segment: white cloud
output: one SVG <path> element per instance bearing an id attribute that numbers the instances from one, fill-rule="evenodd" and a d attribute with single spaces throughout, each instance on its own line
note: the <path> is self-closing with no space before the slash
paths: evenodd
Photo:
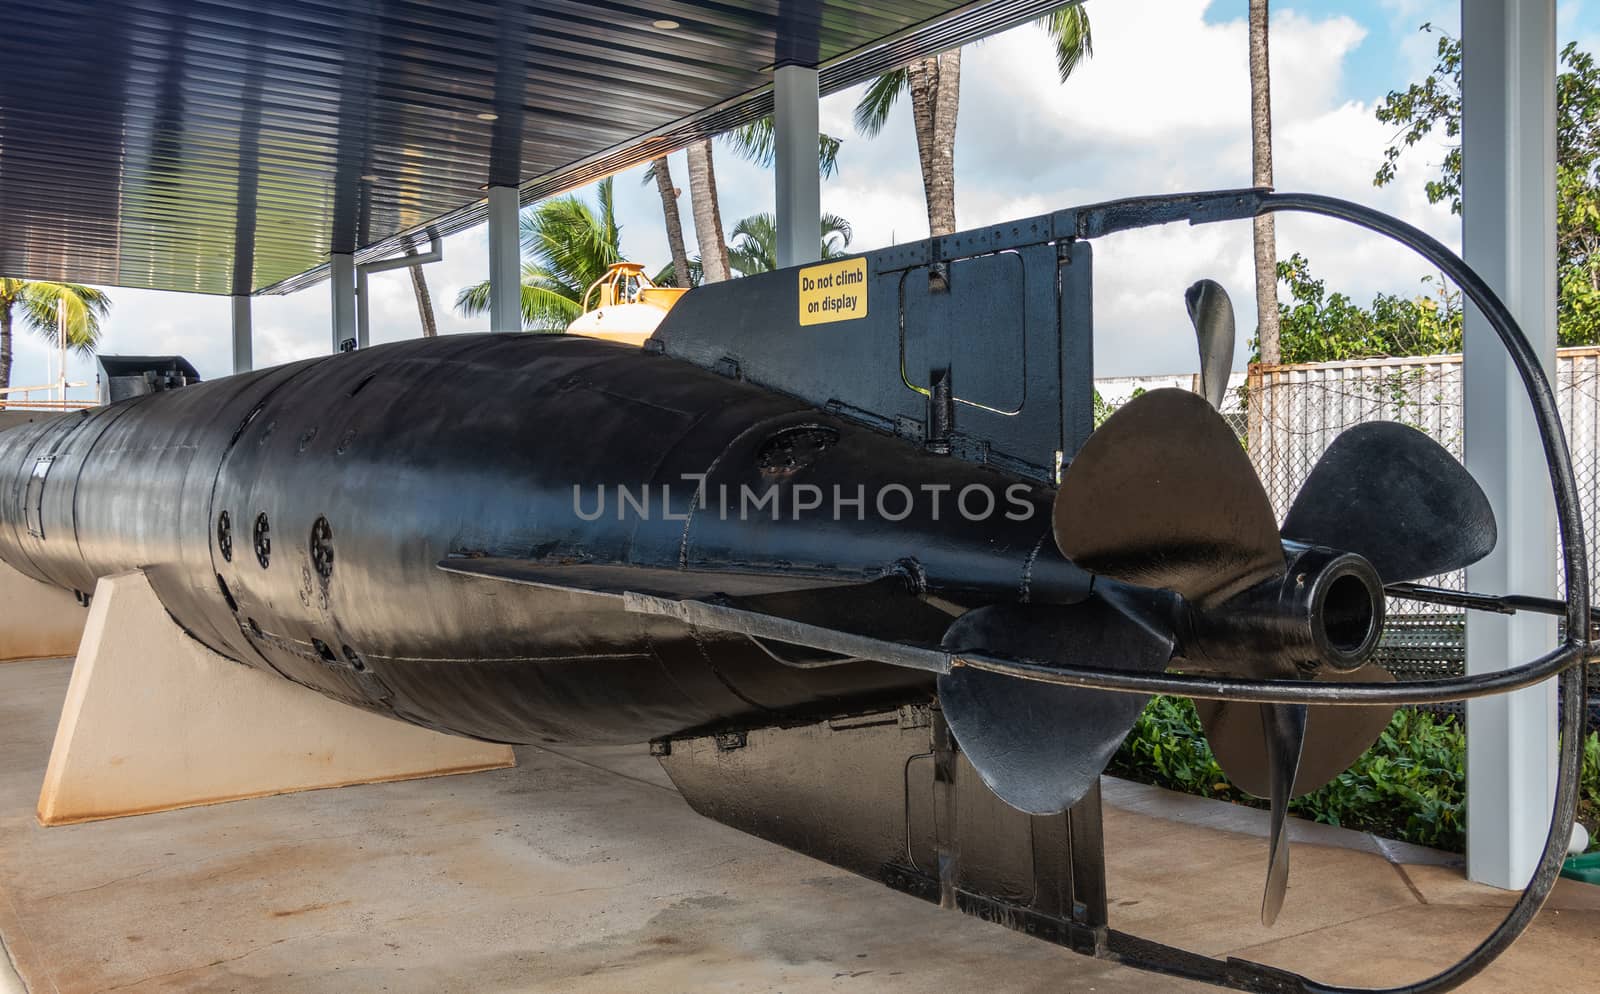
<path id="1" fill-rule="evenodd" d="M 1063 86 L 1054 82 L 1053 54 L 1043 33 L 1027 26 L 967 50 L 957 169 L 958 210 L 963 226 L 976 226 L 1046 209 L 1142 194 L 1250 185 L 1249 87 L 1245 21 L 1207 23 L 1204 0 L 1175 0 L 1163 3 L 1090 4 L 1097 53 Z M 1372 106 L 1342 99 L 1344 65 L 1367 31 L 1347 16 L 1313 17 L 1287 10 L 1274 15 L 1272 40 L 1276 186 L 1339 195 L 1389 211 L 1452 241 L 1457 228 L 1445 209 L 1428 206 L 1417 191 L 1430 149 L 1411 152 L 1395 185 L 1379 190 L 1370 183 L 1389 134 L 1372 118 Z M 1238 356 L 1242 362 L 1255 320 L 1249 225 L 1241 223 L 1203 228 L 1173 227 L 1117 235 L 1096 245 L 1097 372 L 1103 375 L 1187 371 L 1198 366 L 1182 302 L 1182 289 L 1201 275 L 1222 280 L 1234 296 L 1241 330 Z M 1279 221 L 1279 255 L 1305 252 L 1321 277 L 1361 298 L 1376 290 L 1413 288 L 1424 269 L 1414 258 L 1348 226 L 1290 218 Z"/>

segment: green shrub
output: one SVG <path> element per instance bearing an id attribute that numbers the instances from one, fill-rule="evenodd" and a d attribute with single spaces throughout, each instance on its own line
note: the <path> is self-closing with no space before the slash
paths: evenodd
<path id="1" fill-rule="evenodd" d="M 1461 851 L 1464 845 L 1464 777 L 1462 771 L 1464 737 L 1453 717 L 1401 710 L 1375 746 L 1352 767 L 1323 788 L 1293 802 L 1290 810 L 1301 817 L 1452 851 Z M 1193 703 L 1186 698 L 1156 697 L 1148 705 L 1109 766 L 1111 774 L 1186 792 L 1264 808 L 1267 803 L 1236 788 L 1218 765 L 1205 738 Z M 1600 767 L 1600 748 L 1597 744 L 1596 759 Z"/>
<path id="2" fill-rule="evenodd" d="M 1351 767 L 1321 789 L 1291 802 L 1291 812 L 1304 818 L 1452 852 L 1465 851 L 1465 736 L 1463 727 L 1453 716 L 1401 709 L 1373 747 Z M 1242 792 L 1229 781 L 1209 749 L 1194 704 L 1188 698 L 1156 697 L 1150 701 L 1107 769 L 1114 776 L 1264 809 L 1267 801 Z M 1590 851 L 1600 850 L 1600 734 L 1590 731 L 1584 742 L 1579 819 L 1591 833 Z"/>

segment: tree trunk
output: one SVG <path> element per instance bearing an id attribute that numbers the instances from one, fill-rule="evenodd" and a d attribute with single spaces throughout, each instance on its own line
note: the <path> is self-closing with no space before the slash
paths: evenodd
<path id="1" fill-rule="evenodd" d="M 703 283 L 711 283 L 727 280 L 729 273 L 727 251 L 720 214 L 713 163 L 711 142 L 706 140 L 690 145 L 687 150 L 689 178 L 694 224 L 701 257 Z"/>
<path id="2" fill-rule="evenodd" d="M 908 67 L 908 85 L 931 236 L 949 235 L 956 230 L 954 195 L 954 150 L 959 100 L 961 53 L 959 49 L 939 56 L 916 61 Z"/>
<path id="3" fill-rule="evenodd" d="M 13 357 L 12 348 L 13 320 L 11 300 L 0 300 L 0 390 L 9 387 Z M 9 395 L 0 395 L 0 407 L 4 407 Z"/>
<path id="4" fill-rule="evenodd" d="M 952 234 L 957 228 L 955 209 L 954 154 L 959 103 L 961 63 L 962 54 L 960 48 L 939 56 L 933 115 L 933 183 L 928 196 L 931 235 Z"/>
<path id="5" fill-rule="evenodd" d="M 1252 182 L 1256 187 L 1269 187 L 1273 185 L 1272 136 L 1268 32 L 1268 0 L 1249 0 L 1249 68 L 1251 84 Z M 1277 289 L 1275 226 L 1273 214 L 1255 217 L 1253 224 L 1254 258 L 1260 356 L 1263 363 L 1274 364 L 1281 362 L 1280 329 Z"/>
<path id="6" fill-rule="evenodd" d="M 409 269 L 419 313 L 423 337 L 428 338 L 437 337 L 438 333 L 437 324 L 425 275 L 421 265 L 412 265 Z M 408 243 L 404 247 L 404 255 L 413 256 L 418 254 L 413 246 Z"/>
<path id="7" fill-rule="evenodd" d="M 938 58 L 919 59 L 909 66 L 907 72 L 907 87 L 911 102 L 914 131 L 917 141 L 919 162 L 924 188 L 930 233 L 938 234 L 935 216 L 935 191 L 938 185 L 935 175 L 936 152 L 935 143 L 935 110 L 939 72 Z"/>
<path id="8" fill-rule="evenodd" d="M 687 288 L 691 285 L 689 263 L 677 200 L 678 192 L 672 181 L 668 158 L 663 156 L 654 160 L 652 164 L 661 201 L 674 275 L 674 285 Z"/>

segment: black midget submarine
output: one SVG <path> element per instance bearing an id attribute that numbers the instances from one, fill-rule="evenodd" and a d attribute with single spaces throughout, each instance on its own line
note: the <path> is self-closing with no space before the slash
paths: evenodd
<path id="1" fill-rule="evenodd" d="M 1354 763 L 1401 704 L 1481 696 L 1562 675 L 1563 754 L 1555 826 L 1571 825 L 1589 602 L 1575 487 L 1550 388 L 1521 332 L 1482 280 L 1440 244 L 1398 221 L 1331 198 L 1247 190 L 1111 202 L 702 288 L 685 294 L 642 349 L 576 336 L 458 336 L 402 342 L 154 393 L 0 432 L 0 559 L 29 576 L 89 596 L 101 576 L 141 568 L 173 620 L 210 649 L 356 707 L 445 732 L 502 742 L 647 742 L 696 811 L 904 890 L 1088 953 L 1249 991 L 1339 991 L 1263 964 L 1214 959 L 1115 931 L 1106 911 L 1098 777 L 1152 692 L 1196 697 L 1213 749 L 1232 780 L 1273 804 L 1262 919 L 1277 917 L 1290 878 L 1284 807 Z M 1160 390 L 1138 397 L 1092 431 L 1091 239 L 1148 224 L 1241 219 L 1283 209 L 1340 217 L 1405 242 L 1454 279 L 1489 318 L 1521 374 L 1540 428 L 1562 527 L 1567 600 L 1438 591 L 1415 582 L 1474 563 L 1495 548 L 1496 523 L 1485 495 L 1454 457 L 1421 433 L 1393 422 L 1362 423 L 1334 441 L 1279 524 L 1246 454 L 1220 414 L 1236 329 L 1225 292 L 1204 280 L 1186 294 L 1202 357 L 1202 393 Z M 1372 662 L 1390 597 L 1562 614 L 1567 635 L 1548 655 L 1492 675 L 1400 683 Z M 1549 890 L 1567 839 L 1554 828 L 1538 874 L 1500 928 L 1461 964 L 1403 991 L 1447 990 L 1476 973 L 1523 930 Z"/>

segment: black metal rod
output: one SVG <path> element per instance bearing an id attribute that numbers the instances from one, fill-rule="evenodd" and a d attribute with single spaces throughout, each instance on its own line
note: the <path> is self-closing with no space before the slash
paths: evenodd
<path id="1" fill-rule="evenodd" d="M 1497 595 L 1460 591 L 1406 582 L 1387 584 L 1384 592 L 1390 596 L 1426 603 L 1511 615 L 1522 611 L 1559 616 L 1565 615 L 1567 606 L 1564 600 L 1518 594 Z M 1597 613 L 1591 604 L 1590 611 L 1591 618 Z"/>
<path id="2" fill-rule="evenodd" d="M 968 651 L 950 656 L 951 666 L 963 666 L 1053 685 L 1138 694 L 1166 694 L 1218 701 L 1353 706 L 1431 704 L 1479 698 L 1533 686 L 1563 673 L 1586 658 L 1588 643 L 1566 643 L 1529 663 L 1510 669 L 1468 676 L 1379 684 L 1226 678 L 1184 674 L 1151 674 L 1066 666 L 1029 660 L 1013 660 Z"/>

